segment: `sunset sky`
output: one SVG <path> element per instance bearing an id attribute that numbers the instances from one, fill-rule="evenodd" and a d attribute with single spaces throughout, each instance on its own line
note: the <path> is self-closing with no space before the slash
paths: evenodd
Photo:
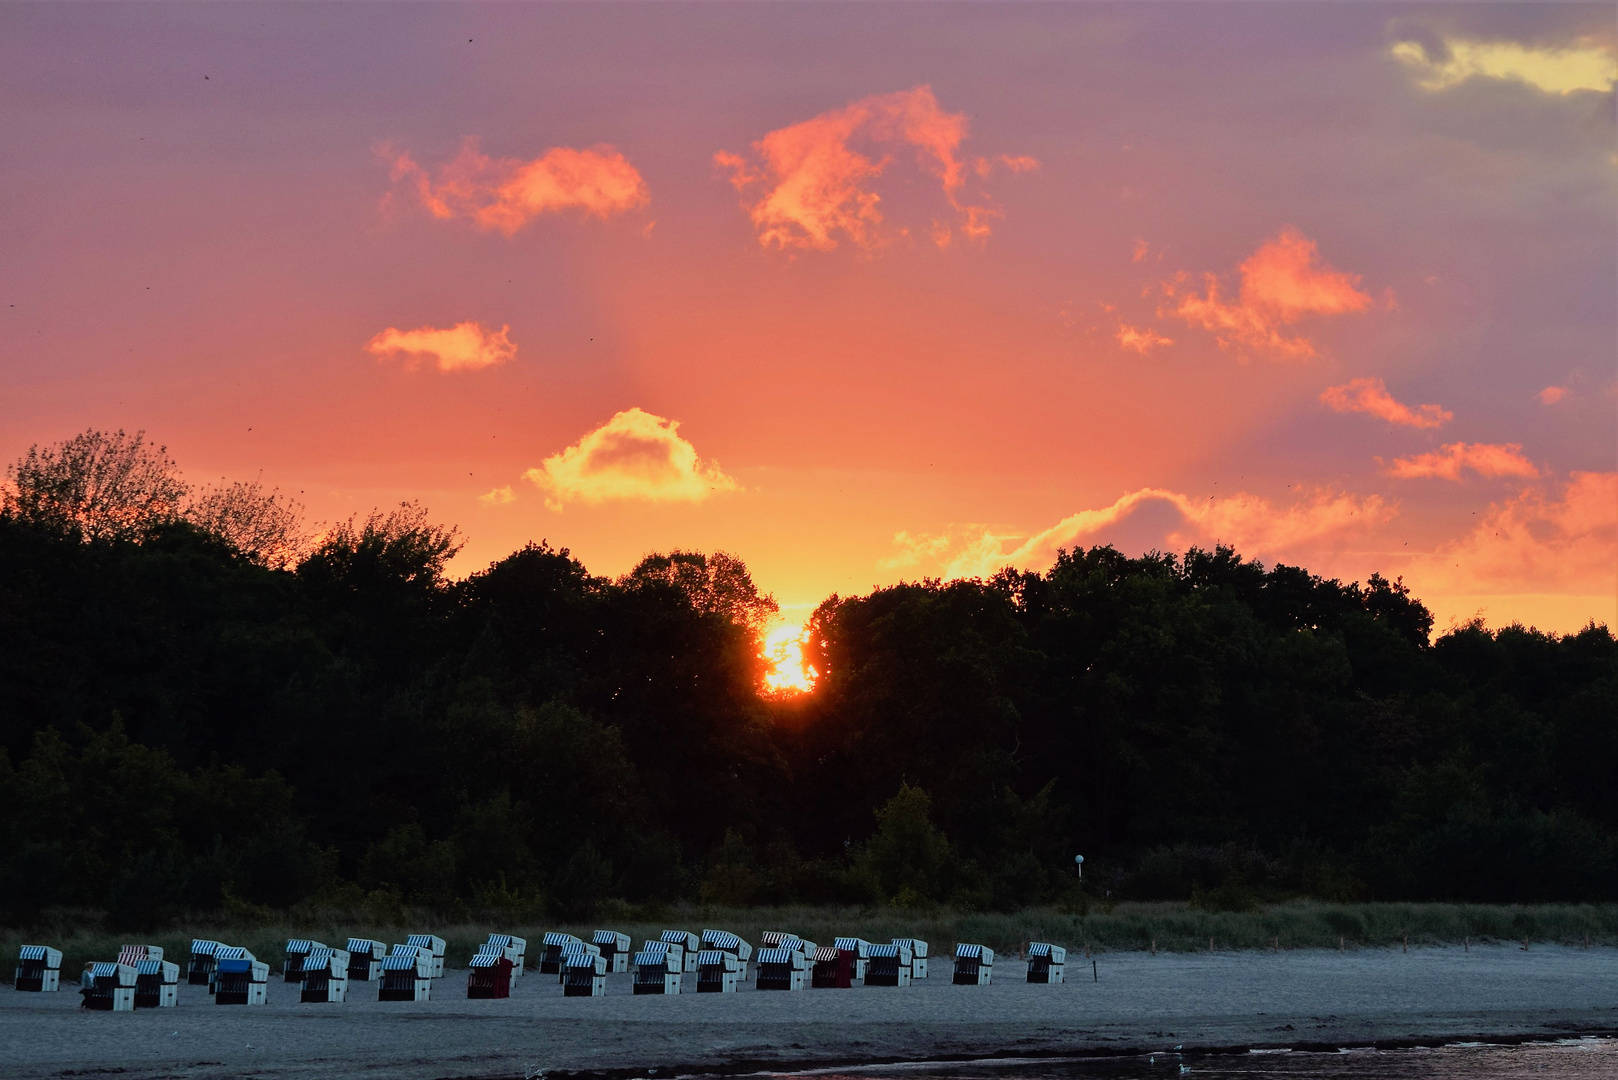
<path id="1" fill-rule="evenodd" d="M 1111 543 L 1130 553 L 1216 543 L 1346 580 L 1402 575 L 1445 625 L 1475 615 L 1563 632 L 1618 619 L 1618 169 L 1613 121 L 1618 32 L 1612 5 L 1161 5 L 0 5 L 0 458 L 92 428 L 146 430 L 199 482 L 256 477 L 301 499 L 316 523 L 415 498 L 469 537 L 454 572 L 471 573 L 532 539 L 568 547 L 595 573 L 620 574 L 653 549 L 725 550 L 742 557 L 795 621 L 822 598 L 901 580 L 1047 568 L 1058 547 Z"/>

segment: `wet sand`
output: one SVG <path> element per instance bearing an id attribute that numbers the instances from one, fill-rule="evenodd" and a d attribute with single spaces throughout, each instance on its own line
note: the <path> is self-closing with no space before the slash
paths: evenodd
<path id="1" fill-rule="evenodd" d="M 609 976 L 606 998 L 564 998 L 554 975 L 525 974 L 506 1001 L 467 1001 L 464 971 L 448 970 L 426 1004 L 379 1003 L 374 984 L 352 984 L 348 1003 L 300 1005 L 295 986 L 271 978 L 269 1003 L 263 1007 L 216 1006 L 201 987 L 181 986 L 180 1007 L 123 1014 L 83 1013 L 75 988 L 51 995 L 0 990 L 0 1075 L 11 1077 L 93 1076 L 115 1072 L 131 1080 L 165 1077 L 374 1077 L 395 1080 L 534 1076 L 543 1071 L 659 1072 L 729 1071 L 913 1060 L 1216 1048 L 1398 1044 L 1475 1039 L 1514 1039 L 1618 1033 L 1618 950 L 1537 946 L 1527 952 L 1513 947 L 1178 955 L 1108 954 L 1097 959 L 1098 982 L 1082 955 L 1070 962 L 1066 985 L 1028 985 L 1022 962 L 1001 958 L 991 987 L 952 987 L 946 963 L 933 962 L 934 977 L 909 987 L 759 993 L 748 983 L 735 995 L 695 994 L 693 974 L 679 997 L 633 996 L 628 975 Z"/>

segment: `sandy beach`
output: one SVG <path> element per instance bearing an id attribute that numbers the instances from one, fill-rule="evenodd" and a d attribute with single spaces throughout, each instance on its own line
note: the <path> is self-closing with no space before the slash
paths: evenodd
<path id="1" fill-rule="evenodd" d="M 464 971 L 450 969 L 434 986 L 434 1001 L 417 1004 L 379 1003 L 374 984 L 354 984 L 346 1004 L 303 1005 L 292 985 L 272 980 L 266 1007 L 215 1006 L 202 988 L 183 986 L 179 1008 L 121 1014 L 81 1012 L 73 988 L 52 995 L 0 991 L 0 1074 L 17 1077 L 117 1074 L 128 1078 L 278 1076 L 423 1078 L 532 1076 L 542 1071 L 722 1071 L 887 1061 L 1197 1048 L 1383 1044 L 1476 1038 L 1547 1037 L 1618 1032 L 1618 949 L 1493 947 L 1400 950 L 1258 952 L 1193 955 L 1105 954 L 1092 964 L 1078 955 L 1063 986 L 1028 985 L 1022 962 L 1001 958 L 992 987 L 952 987 L 945 964 L 914 987 L 759 993 L 749 984 L 733 996 L 690 993 L 672 997 L 633 996 L 628 975 L 611 976 L 606 998 L 564 998 L 554 977 L 529 972 L 505 1001 L 467 1001 Z"/>

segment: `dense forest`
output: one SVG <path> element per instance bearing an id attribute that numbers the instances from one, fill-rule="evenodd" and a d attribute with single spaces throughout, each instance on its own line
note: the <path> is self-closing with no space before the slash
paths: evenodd
<path id="1" fill-rule="evenodd" d="M 564 548 L 535 543 L 459 581 L 445 574 L 461 538 L 412 504 L 303 535 L 300 507 L 251 483 L 192 490 L 163 451 L 138 436 L 90 432 L 55 447 L 33 449 L 7 471 L 0 542 L 0 922 L 26 926 L 52 908 L 96 909 L 131 929 L 226 907 L 359 902 L 457 912 L 530 910 L 583 918 L 602 900 L 835 901 L 996 909 L 1103 898 L 1183 898 L 1232 909 L 1270 898 L 1544 900 L 1618 899 L 1618 643 L 1605 626 L 1568 636 L 1468 625 L 1433 637 L 1432 616 L 1397 580 L 1344 584 L 1221 549 L 1129 558 L 1108 547 L 1065 552 L 1045 574 L 1005 571 L 988 581 L 922 581 L 824 601 L 808 624 L 806 654 L 820 677 L 809 694 L 768 695 L 759 638 L 776 608 L 728 554 L 655 553 L 618 580 L 594 576 Z"/>

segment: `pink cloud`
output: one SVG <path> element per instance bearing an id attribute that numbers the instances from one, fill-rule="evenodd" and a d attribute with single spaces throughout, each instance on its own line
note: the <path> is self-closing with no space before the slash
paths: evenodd
<path id="1" fill-rule="evenodd" d="M 1150 329 L 1140 329 L 1120 322 L 1115 338 L 1121 347 L 1146 356 L 1158 348 L 1172 345 L 1174 340 L 1158 334 Z"/>
<path id="2" fill-rule="evenodd" d="M 431 357 L 440 371 L 475 370 L 500 364 L 514 356 L 517 347 L 509 339 L 509 326 L 504 326 L 498 331 L 490 331 L 472 320 L 444 330 L 426 326 L 404 332 L 392 326 L 374 336 L 365 348 L 379 359 L 398 354 L 405 354 L 411 367 L 423 357 Z"/>
<path id="3" fill-rule="evenodd" d="M 584 149 L 555 147 L 530 162 L 514 158 L 493 158 L 480 152 L 477 136 L 468 136 L 455 160 L 440 167 L 435 179 L 407 153 L 397 153 L 392 162 L 392 180 L 407 183 L 431 215 L 442 219 L 467 218 L 484 230 L 498 230 L 509 237 L 541 214 L 577 210 L 583 216 L 605 218 L 646 205 L 650 191 L 641 175 L 622 153 L 607 144 Z"/>
<path id="4" fill-rule="evenodd" d="M 1567 393 L 1567 387 L 1553 386 L 1544 387 L 1536 396 L 1541 403 L 1548 405 L 1556 404 L 1562 400 Z"/>
<path id="5" fill-rule="evenodd" d="M 1465 469 L 1487 478 L 1512 477 L 1537 478 L 1540 472 L 1522 453 L 1521 443 L 1490 444 L 1459 442 L 1445 445 L 1438 451 L 1395 460 L 1386 470 L 1388 475 L 1401 479 L 1438 478 L 1459 481 Z"/>
<path id="6" fill-rule="evenodd" d="M 1308 316 L 1328 316 L 1365 311 L 1373 305 L 1372 297 L 1359 289 L 1361 276 L 1335 270 L 1319 260 L 1316 243 L 1289 225 L 1238 266 L 1242 286 L 1234 303 L 1223 298 L 1217 275 L 1204 274 L 1205 294 L 1180 292 L 1185 277 L 1164 284 L 1164 294 L 1174 304 L 1168 309 L 1188 323 L 1212 331 L 1222 349 L 1230 350 L 1242 346 L 1279 359 L 1308 359 L 1318 354 L 1311 340 L 1301 336 L 1288 336 L 1282 329 Z"/>
<path id="7" fill-rule="evenodd" d="M 1401 425 L 1424 429 L 1439 427 L 1453 418 L 1453 414 L 1435 404 L 1425 404 L 1412 408 L 1394 399 L 1388 392 L 1381 378 L 1356 378 L 1345 384 L 1328 388 L 1320 396 L 1321 401 L 1337 412 L 1362 412 Z"/>
<path id="8" fill-rule="evenodd" d="M 872 185 L 892 164 L 892 150 L 910 150 L 919 168 L 937 181 L 956 219 L 952 225 L 935 221 L 930 233 L 940 248 L 949 245 L 956 230 L 971 240 L 985 240 L 1001 212 L 987 203 L 966 201 L 965 192 L 969 171 L 986 178 L 997 163 L 981 156 L 969 162 L 957 155 L 968 129 L 967 116 L 943 111 L 929 85 L 905 91 L 873 96 L 771 132 L 753 144 L 754 160 L 727 151 L 716 154 L 714 160 L 749 202 L 743 202 L 765 248 L 831 250 L 843 240 L 870 250 L 902 234 L 884 232 L 881 198 Z M 1038 167 L 1034 158 L 1002 156 L 995 160 L 1013 174 Z M 874 158 L 854 144 L 882 154 Z"/>

